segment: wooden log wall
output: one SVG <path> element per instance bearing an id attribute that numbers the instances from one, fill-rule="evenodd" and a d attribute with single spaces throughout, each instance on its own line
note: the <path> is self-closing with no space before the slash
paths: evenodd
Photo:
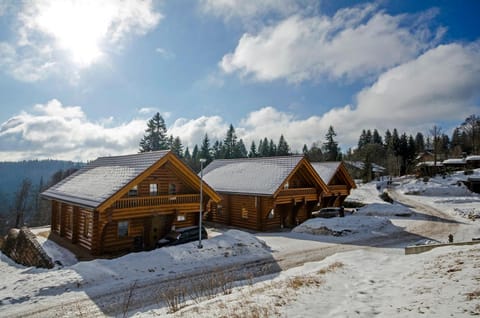
<path id="1" fill-rule="evenodd" d="M 158 195 L 163 195 L 169 193 L 169 184 L 175 184 L 176 190 L 176 194 L 188 194 L 197 193 L 198 191 L 182 181 L 181 177 L 180 177 L 175 173 L 175 169 L 171 163 L 167 162 L 167 163 L 158 169 L 141 182 L 138 186 L 138 196 L 150 196 L 150 184 L 157 184 Z M 128 193 L 126 193 L 124 197 L 128 197 Z"/>
<path id="2" fill-rule="evenodd" d="M 103 251 L 105 253 L 114 253 L 124 251 L 128 251 L 133 250 L 134 246 L 134 237 L 139 236 L 143 237 L 144 233 L 144 219 L 142 218 L 135 219 L 129 220 L 128 235 L 125 237 L 118 237 L 118 221 L 112 221 L 106 224 L 102 235 Z"/>
<path id="3" fill-rule="evenodd" d="M 259 226 L 257 223 L 257 209 L 255 196 L 239 195 L 225 195 L 229 197 L 228 202 L 229 203 L 226 208 L 229 214 L 230 220 L 230 225 L 235 226 L 242 227 L 250 229 L 257 230 Z"/>
<path id="4" fill-rule="evenodd" d="M 80 207 L 78 211 L 79 215 L 78 220 L 79 220 L 78 225 L 78 244 L 86 249 L 91 250 L 92 248 L 93 226 L 93 211 L 89 211 Z"/>
<path id="5" fill-rule="evenodd" d="M 210 205 L 210 208 L 206 219 L 217 223 L 227 224 L 228 226 L 228 217 L 227 202 L 222 195 L 222 201 L 219 203 L 212 202 Z"/>
<path id="6" fill-rule="evenodd" d="M 277 207 L 274 206 L 274 202 L 273 198 L 269 197 L 262 197 L 262 221 L 263 219 L 262 230 L 266 231 L 278 229 L 280 228 L 281 220 L 281 215 L 277 205 Z M 274 209 L 273 217 L 269 217 L 269 214 L 272 209 L 273 207 Z"/>

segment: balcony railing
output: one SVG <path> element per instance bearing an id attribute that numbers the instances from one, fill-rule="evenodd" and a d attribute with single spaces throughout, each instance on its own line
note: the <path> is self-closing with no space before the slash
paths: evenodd
<path id="1" fill-rule="evenodd" d="M 329 185 L 328 188 L 329 188 L 331 192 L 338 191 L 344 191 L 348 190 L 347 186 L 345 185 Z"/>
<path id="2" fill-rule="evenodd" d="M 124 209 L 142 207 L 156 206 L 165 205 L 177 205 L 193 203 L 200 203 L 200 194 L 179 194 L 177 195 L 163 195 L 159 196 L 137 197 L 123 198 L 116 201 L 113 205 L 113 209 Z"/>
<path id="3" fill-rule="evenodd" d="M 284 196 L 294 196 L 305 195 L 309 195 L 314 194 L 315 196 L 317 192 L 315 188 L 292 188 L 288 189 L 285 189 L 280 192 L 279 195 Z"/>

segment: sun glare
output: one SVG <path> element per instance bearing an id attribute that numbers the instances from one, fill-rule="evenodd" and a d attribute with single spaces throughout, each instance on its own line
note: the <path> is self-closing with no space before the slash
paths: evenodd
<path id="1" fill-rule="evenodd" d="M 107 36 L 114 12 L 116 8 L 101 3 L 104 1 L 53 1 L 51 2 L 43 3 L 43 7 L 40 8 L 37 16 L 36 23 L 39 29 L 45 33 L 53 37 L 57 46 L 68 53 L 75 64 L 81 67 L 85 67 L 90 65 L 102 57 L 102 52 L 101 47 Z"/>

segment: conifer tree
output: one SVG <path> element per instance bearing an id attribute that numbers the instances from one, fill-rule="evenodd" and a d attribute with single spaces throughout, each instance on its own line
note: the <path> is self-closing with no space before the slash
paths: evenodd
<path id="1" fill-rule="evenodd" d="M 277 152 L 276 146 L 273 140 L 271 138 L 269 143 L 268 150 L 268 156 L 275 156 Z"/>
<path id="2" fill-rule="evenodd" d="M 253 140 L 250 147 L 250 150 L 248 156 L 248 157 L 253 158 L 258 156 L 258 155 L 255 142 Z"/>
<path id="3" fill-rule="evenodd" d="M 290 148 L 283 135 L 283 133 L 280 137 L 278 144 L 276 153 L 277 153 L 278 156 L 284 156 L 289 155 L 290 151 Z"/>
<path id="4" fill-rule="evenodd" d="M 157 112 L 147 123 L 147 129 L 145 130 L 145 134 L 141 140 L 139 145 L 140 147 L 140 152 L 147 152 L 151 151 L 164 150 L 168 149 L 167 139 L 166 135 L 167 131 L 164 120 L 161 115 Z"/>
<path id="5" fill-rule="evenodd" d="M 339 159 L 339 149 L 338 144 L 335 140 L 336 133 L 335 132 L 333 126 L 330 126 L 327 133 L 325 137 L 326 140 L 324 144 L 324 159 L 327 161 L 335 161 Z"/>
<path id="6" fill-rule="evenodd" d="M 234 154 L 234 158 L 246 158 L 248 154 L 247 150 L 244 143 L 242 139 L 240 139 L 237 144 L 235 148 Z"/>
<path id="7" fill-rule="evenodd" d="M 171 151 L 181 158 L 183 157 L 183 145 L 182 145 L 180 137 L 176 136 L 171 143 L 170 147 Z"/>
<path id="8" fill-rule="evenodd" d="M 206 159 L 206 165 L 212 161 L 212 157 L 210 145 L 210 140 L 207 133 L 206 133 L 203 139 L 202 144 L 200 150 L 200 157 L 204 159 Z"/>
<path id="9" fill-rule="evenodd" d="M 260 158 L 261 157 L 268 157 L 270 152 L 268 139 L 265 137 L 264 139 L 260 141 L 259 146 L 259 150 L 258 150 Z"/>
<path id="10" fill-rule="evenodd" d="M 226 159 L 235 158 L 236 152 L 237 141 L 237 137 L 235 131 L 235 130 L 232 124 L 230 124 L 230 126 L 228 130 L 223 144 L 224 152 L 224 156 Z"/>

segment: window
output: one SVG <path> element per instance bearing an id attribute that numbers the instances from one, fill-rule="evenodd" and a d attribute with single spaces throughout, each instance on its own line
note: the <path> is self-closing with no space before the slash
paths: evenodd
<path id="1" fill-rule="evenodd" d="M 284 185 L 284 189 L 288 189 L 289 188 L 289 184 L 287 181 Z"/>
<path id="2" fill-rule="evenodd" d="M 138 194 L 138 187 L 136 184 L 133 188 L 132 186 L 132 189 L 129 190 L 128 195 L 129 196 L 137 196 Z"/>
<path id="3" fill-rule="evenodd" d="M 149 186 L 149 190 L 150 196 L 154 196 L 158 195 L 158 189 L 157 184 L 150 184 Z"/>
<path id="4" fill-rule="evenodd" d="M 268 219 L 272 219 L 276 216 L 275 215 L 274 209 L 271 209 L 270 213 L 269 211 L 267 218 L 268 216 Z"/>
<path id="5" fill-rule="evenodd" d="M 223 210 L 222 212 L 223 209 L 222 205 L 218 204 L 220 205 L 217 205 L 217 215 L 221 216 L 223 212 Z"/>
<path id="6" fill-rule="evenodd" d="M 186 219 L 185 214 L 181 214 L 177 215 L 177 221 L 185 221 Z"/>
<path id="7" fill-rule="evenodd" d="M 248 210 L 246 208 L 242 208 L 242 218 L 247 219 L 248 219 Z"/>
<path id="8" fill-rule="evenodd" d="M 117 234 L 119 238 L 121 238 L 128 237 L 129 221 L 119 221 L 118 224 Z"/>
<path id="9" fill-rule="evenodd" d="M 169 183 L 168 194 L 175 195 L 176 193 L 176 185 L 172 183 L 170 185 Z"/>

